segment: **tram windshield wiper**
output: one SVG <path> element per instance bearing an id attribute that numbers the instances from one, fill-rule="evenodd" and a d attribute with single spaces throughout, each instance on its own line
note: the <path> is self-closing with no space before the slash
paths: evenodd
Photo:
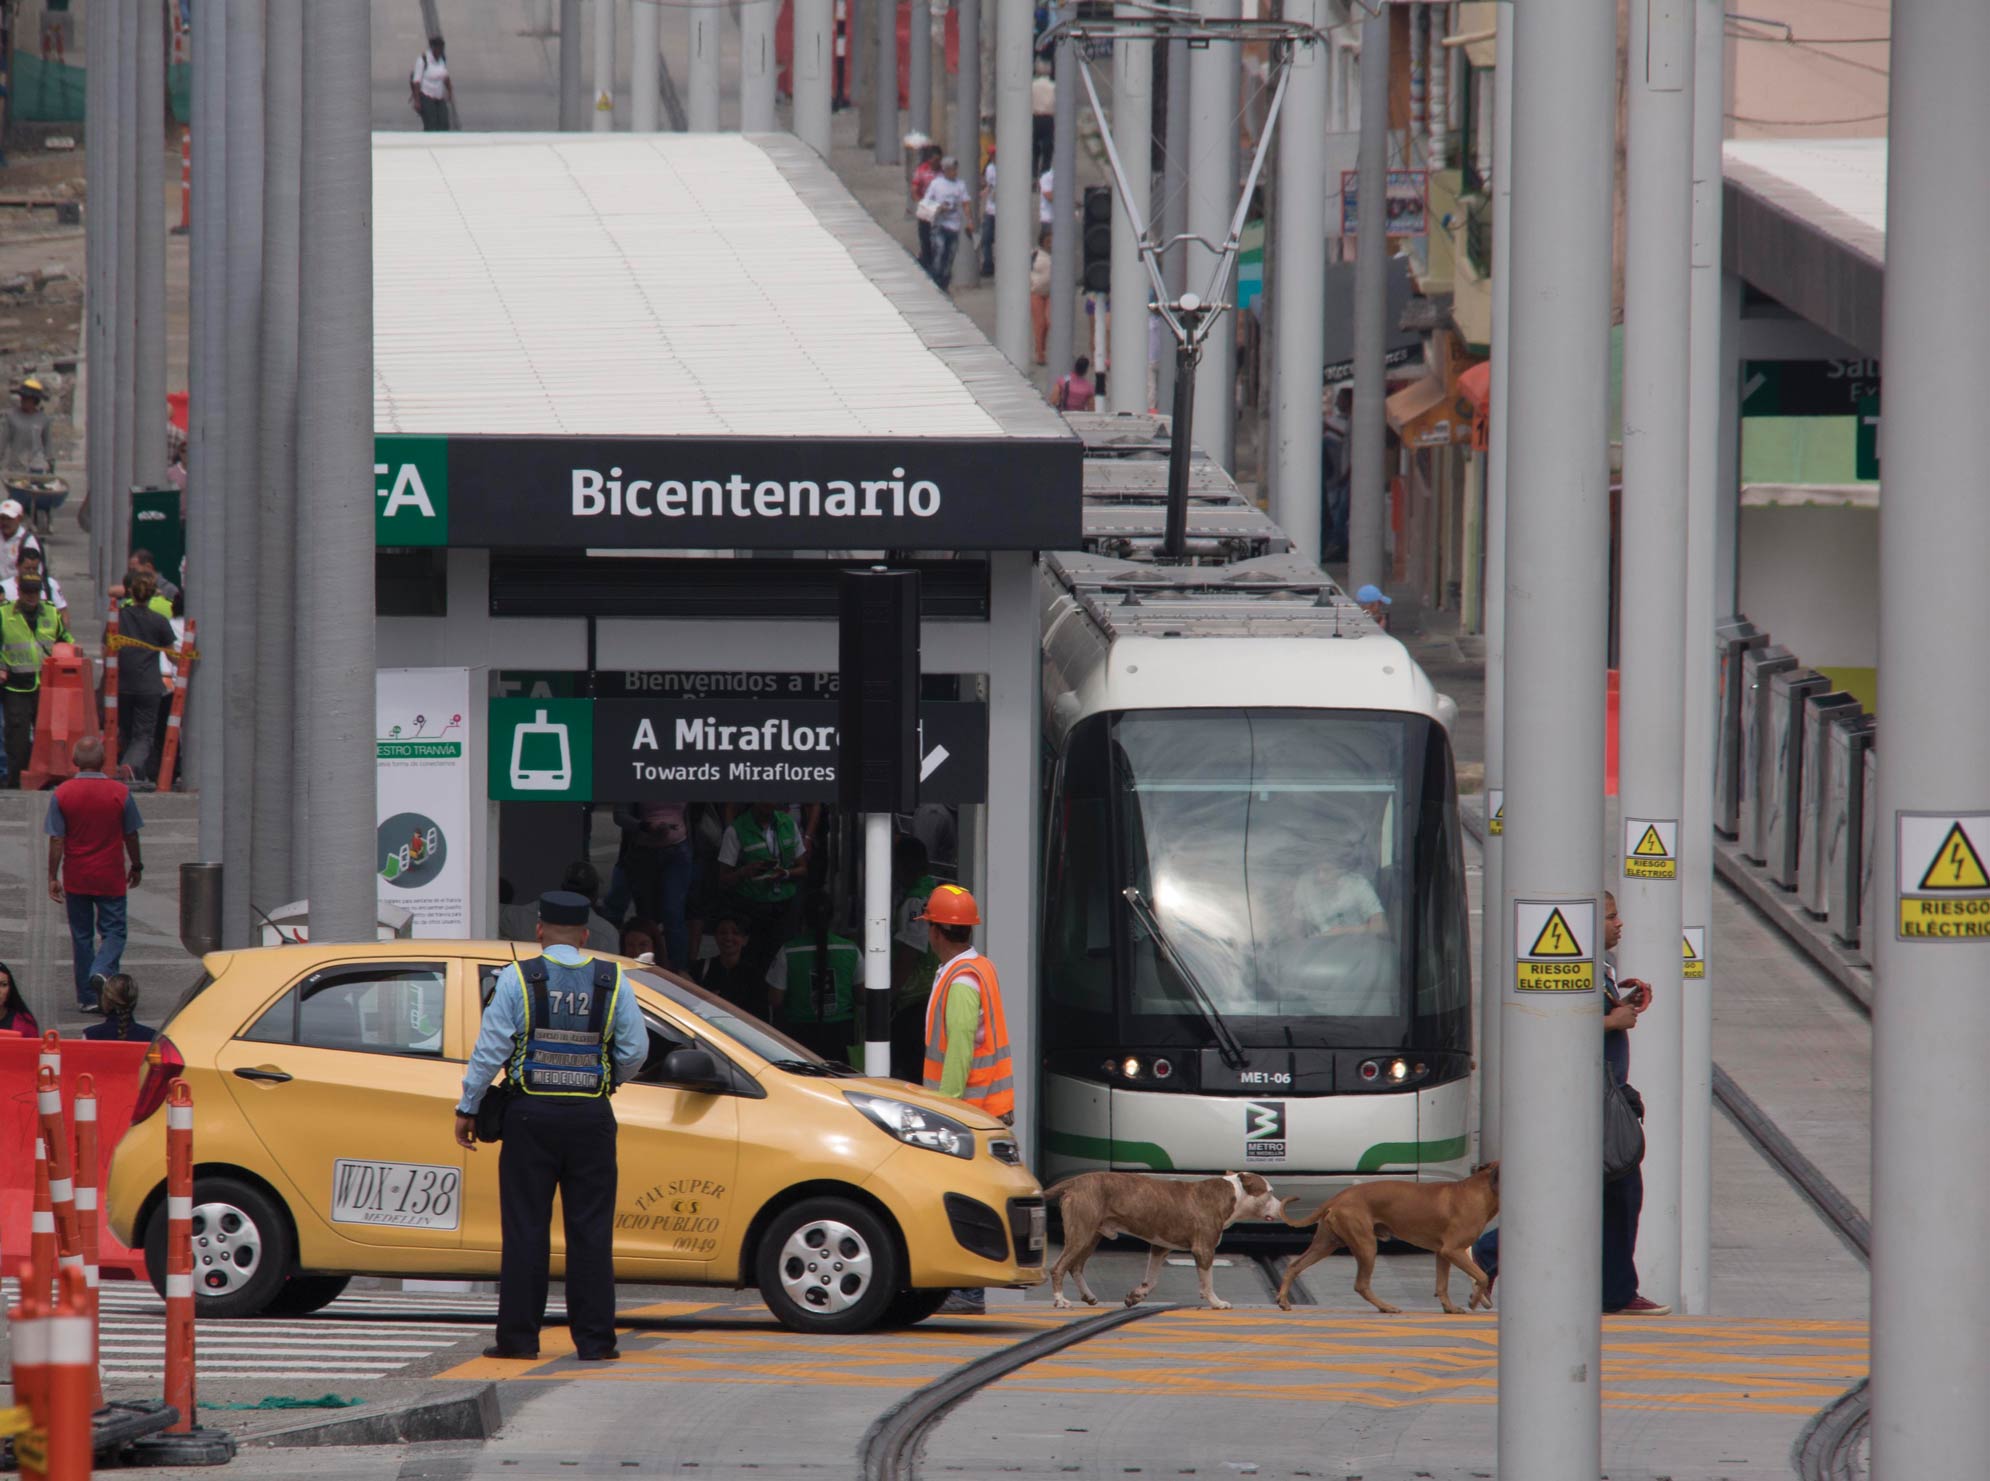
<path id="1" fill-rule="evenodd" d="M 1127 886 L 1122 893 L 1135 915 L 1194 996 L 1201 1012 L 1216 1037 L 1224 1063 L 1235 1069 L 1243 1069 L 1249 1063 L 1243 1048 L 1207 991 L 1168 938 L 1150 904 L 1137 886 Z"/>

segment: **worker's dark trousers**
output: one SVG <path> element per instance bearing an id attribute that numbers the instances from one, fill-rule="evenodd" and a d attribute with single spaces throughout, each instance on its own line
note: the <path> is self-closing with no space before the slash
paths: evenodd
<path id="1" fill-rule="evenodd" d="M 586 1357 L 615 1349 L 615 1307 L 612 1238 L 617 1185 L 616 1122 L 607 1099 L 519 1096 L 505 1108 L 499 1166 L 502 1242 L 497 1345 L 510 1353 L 536 1353 L 548 1295 L 552 1201 L 557 1188 L 565 1211 L 567 1323 L 578 1355 Z"/>
<path id="2" fill-rule="evenodd" d="M 31 760 L 33 735 L 39 702 L 39 688 L 23 692 L 8 690 L 0 693 L 0 717 L 4 717 L 4 742 L 11 777 L 4 785 L 17 787 Z"/>

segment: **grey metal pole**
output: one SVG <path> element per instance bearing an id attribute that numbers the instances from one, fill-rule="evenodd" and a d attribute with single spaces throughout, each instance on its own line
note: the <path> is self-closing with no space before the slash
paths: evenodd
<path id="1" fill-rule="evenodd" d="M 1278 149 L 1277 285 L 1273 302 L 1278 381 L 1269 508 L 1303 559 L 1317 563 L 1322 553 L 1321 452 L 1325 317 L 1324 289 L 1325 181 L 1313 143 L 1325 136 L 1327 121 L 1329 55 L 1323 41 L 1300 41 L 1292 44 L 1289 78 L 1280 127 L 1294 147 Z M 1329 22 L 1326 0 L 1286 0 L 1286 18 L 1324 31 Z"/>
<path id="2" fill-rule="evenodd" d="M 1164 51 L 1166 84 L 1161 179 L 1162 200 L 1157 211 L 1159 237 L 1165 248 L 1161 263 L 1162 278 L 1171 300 L 1178 300 L 1186 287 L 1186 244 L 1178 240 L 1187 232 L 1187 157 L 1189 121 L 1188 44 L 1184 39 L 1169 39 Z M 1157 365 L 1156 405 L 1174 405 L 1178 356 L 1171 351 L 1163 353 Z"/>
<path id="3" fill-rule="evenodd" d="M 741 85 L 742 131 L 748 133 L 772 133 L 777 129 L 776 106 L 775 24 L 779 0 L 748 0 L 740 6 L 741 46 Z"/>
<path id="4" fill-rule="evenodd" d="M 862 814 L 864 934 L 864 987 L 867 1003 L 885 1003 L 887 1008 L 881 1013 L 863 1012 L 858 1020 L 865 1024 L 888 1023 L 892 948 L 892 816 L 888 813 Z M 872 1076 L 889 1076 L 891 1047 L 889 1038 L 873 1039 L 865 1036 L 863 1072 Z M 870 997 L 875 993 L 885 994 L 882 998 Z"/>
<path id="5" fill-rule="evenodd" d="M 137 47 L 137 87 L 134 95 L 136 132 L 136 329 L 134 482 L 150 488 L 166 483 L 166 389 L 164 168 L 165 164 L 165 18 L 161 6 L 141 3 L 136 9 Z M 128 520 L 113 533 L 110 554 L 113 565 L 122 564 L 128 536 Z"/>
<path id="6" fill-rule="evenodd" d="M 1690 10 L 1658 0 L 1630 0 L 1623 448 L 1623 547 L 1636 555 L 1622 563 L 1620 670 L 1620 911 L 1624 925 L 1618 957 L 1621 975 L 1650 983 L 1653 998 L 1635 1036 L 1639 1087 L 1646 1100 L 1643 1216 L 1636 1248 L 1642 1293 L 1664 1305 L 1678 1302 L 1682 1024 L 1682 905 L 1677 860 L 1685 744 L 1681 700 L 1686 661 L 1682 615 L 1686 594 L 1689 317 L 1679 310 L 1690 294 L 1693 174 L 1693 17 Z"/>
<path id="7" fill-rule="evenodd" d="M 872 74 L 875 49 L 871 36 L 878 20 L 873 0 L 846 0 L 846 41 L 849 103 L 857 116 L 857 145 L 860 150 L 873 149 L 875 141 L 874 123 L 876 114 Z"/>
<path id="8" fill-rule="evenodd" d="M 689 122 L 691 132 L 716 132 L 720 130 L 721 60 L 721 32 L 725 11 L 718 7 L 699 6 L 687 10 L 690 40 L 689 89 Z M 853 11 L 869 0 L 849 0 Z"/>
<path id="9" fill-rule="evenodd" d="M 1070 370 L 1077 327 L 1081 259 L 1082 193 L 1077 176 L 1078 60 L 1073 44 L 1067 41 L 1057 44 L 1053 60 L 1054 101 L 1052 167 L 1052 286 L 1047 351 L 1048 371 L 1053 378 Z M 1065 5 L 1058 14 L 1061 21 L 1076 15 L 1075 5 Z"/>
<path id="10" fill-rule="evenodd" d="M 226 0 L 199 0 L 193 27 L 194 62 L 193 235 L 190 272 L 195 281 L 190 417 L 188 615 L 197 621 L 201 658 L 190 677 L 188 694 L 192 779 L 200 795 L 198 841 L 200 860 L 222 863 L 228 774 L 224 712 L 227 581 L 227 219 L 226 203 L 227 107 Z"/>
<path id="11" fill-rule="evenodd" d="M 1990 726 L 1990 690 L 1972 678 L 1990 641 L 1990 608 L 1975 600 L 1944 604 L 1941 624 L 1926 623 L 1929 593 L 1964 593 L 1990 550 L 1990 504 L 1981 497 L 1970 440 L 1955 433 L 1980 414 L 1969 395 L 1970 328 L 1990 321 L 1990 289 L 1971 260 L 1990 222 L 1990 195 L 1954 191 L 1957 170 L 1970 170 L 1990 129 L 1990 100 L 1976 75 L 1990 48 L 1990 9 L 1968 0 L 1925 0 L 1893 7 L 1882 362 L 1887 369 L 1879 447 L 1885 487 L 1880 513 L 1879 711 L 1885 722 L 1879 765 L 1878 940 L 1873 1016 L 1872 1475 L 1884 1478 L 1969 1474 L 1990 1446 L 1990 1408 L 1980 1395 L 1989 1352 L 1981 1319 L 1990 1273 L 1968 1260 L 1955 1269 L 1937 1252 L 1948 1231 L 1981 1228 L 1990 1214 L 1990 1088 L 1979 1066 L 1990 1014 L 1990 758 L 1975 740 Z"/>
<path id="12" fill-rule="evenodd" d="M 1502 1005 L 1502 1281 L 1497 1472 L 1531 1481 L 1594 1481 L 1601 1468 L 1600 1383 L 1601 1201 L 1603 776 L 1606 601 L 1608 332 L 1611 304 L 1615 8 L 1588 0 L 1530 0 L 1514 7 L 1511 277 L 1511 394 L 1507 457 L 1505 776 L 1508 801 L 1504 884 L 1514 947 Z M 1363 188 L 1361 220 L 1379 225 L 1380 193 Z M 1364 86 L 1364 120 L 1383 95 Z"/>
<path id="13" fill-rule="evenodd" d="M 972 190 L 980 190 L 982 84 L 980 60 L 982 20 L 982 0 L 960 0 L 959 41 L 959 65 L 953 130 L 947 151 L 959 159 L 962 178 L 970 180 Z M 957 253 L 954 268 L 955 281 L 963 287 L 977 286 L 981 280 L 979 252 L 964 248 Z"/>
<path id="14" fill-rule="evenodd" d="M 314 941 L 372 941 L 377 917 L 376 833 L 372 386 L 373 302 L 371 222 L 370 17 L 366 7 L 313 4 L 306 8 L 303 149 L 306 172 L 301 206 L 298 500 L 307 537 L 305 609 L 312 613 L 313 641 L 301 681 L 315 720 L 311 755 L 313 852 L 307 885 Z"/>
<path id="15" fill-rule="evenodd" d="M 1240 47 L 1216 43 L 1189 53 L 1188 232 L 1219 247 L 1227 236 L 1240 189 L 1238 120 L 1242 60 Z M 1238 312 L 1233 308 L 1221 310 L 1196 370 L 1196 440 L 1225 470 L 1235 471 L 1235 385 Z M 1186 249 L 1189 285 L 1200 294 L 1218 259 L 1213 250 L 1193 242 Z M 1209 20 L 1235 20 L 1239 13 L 1238 0 L 1203 0 L 1199 12 Z M 1227 303 L 1237 302 L 1234 281 Z"/>
<path id="16" fill-rule="evenodd" d="M 1713 571 L 1719 419 L 1720 263 L 1726 0 L 1694 0 L 1693 205 L 1689 307 L 1687 527 L 1683 708 L 1684 734 L 1680 861 L 1683 931 L 1697 932 L 1700 975 L 1682 981 L 1680 1295 L 1683 1311 L 1699 1316 L 1711 1310 L 1712 1080 L 1712 990 L 1715 959 L 1711 937 L 1713 748 L 1716 665 L 1712 646 L 1717 602 Z"/>
<path id="17" fill-rule="evenodd" d="M 138 20 L 136 7 L 124 10 L 117 24 L 117 87 L 118 91 L 116 176 L 118 246 L 116 292 L 116 397 L 114 425 L 117 441 L 111 497 L 106 507 L 92 512 L 109 515 L 102 545 L 105 575 L 114 581 L 121 568 L 120 553 L 126 547 L 131 485 L 135 482 L 137 434 L 140 423 L 136 398 L 137 338 L 138 146 L 137 97 Z"/>
<path id="18" fill-rule="evenodd" d="M 303 28 L 304 0 L 265 0 L 264 135 L 257 484 L 258 505 L 253 788 L 251 839 L 252 879 L 257 900 L 267 908 L 296 899 L 293 874 L 293 795 L 300 776 L 293 747 L 296 602 L 296 447 L 299 262 L 301 219 Z"/>
<path id="19" fill-rule="evenodd" d="M 109 493 L 114 479 L 112 421 L 114 375 L 115 223 L 115 119 L 114 7 L 93 3 L 85 11 L 86 37 L 86 285 L 88 320 L 85 367 L 87 416 L 85 458 L 90 514 L 89 564 L 95 580 L 104 582 Z"/>
<path id="20" fill-rule="evenodd" d="M 796 0 L 793 54 L 793 117 L 795 133 L 826 161 L 832 150 L 832 100 L 834 61 L 834 0 Z"/>
<path id="21" fill-rule="evenodd" d="M 996 90 L 996 136 L 998 165 L 996 188 L 996 343 L 1023 375 L 1028 376 L 1032 353 L 1029 308 L 1028 269 L 1036 219 L 1033 184 L 1028 167 L 1031 145 L 1030 87 L 1034 39 L 1033 8 L 1029 0 L 994 0 L 998 7 Z"/>
<path id="22" fill-rule="evenodd" d="M 931 99 L 933 9 L 929 0 L 911 0 L 909 11 L 909 47 L 907 57 L 908 73 L 907 80 L 909 111 L 907 132 L 935 138 Z"/>
<path id="23" fill-rule="evenodd" d="M 876 90 L 874 100 L 874 162 L 881 165 L 897 165 L 903 160 L 900 131 L 898 46 L 896 18 L 897 0 L 862 0 L 871 4 L 877 30 L 873 38 L 875 63 L 873 81 Z M 963 164 L 963 175 L 969 174 L 969 167 Z"/>
<path id="24" fill-rule="evenodd" d="M 595 0 L 593 32 L 593 79 L 590 128 L 592 132 L 610 132 L 614 129 L 615 0 Z"/>
<path id="25" fill-rule="evenodd" d="M 264 102 L 263 0 L 229 0 L 227 14 L 228 256 L 225 386 L 228 406 L 226 512 L 229 541 L 225 577 L 231 597 L 224 617 L 225 659 L 219 668 L 224 688 L 224 748 L 228 763 L 223 850 L 223 940 L 231 948 L 251 945 L 255 937 L 250 911 L 253 843 L 253 785 L 241 785 L 253 777 L 258 683 L 256 668 L 260 537 L 259 421 L 261 393 L 259 330 L 262 304 L 263 144 Z"/>
<path id="26" fill-rule="evenodd" d="M 631 10 L 631 131 L 641 133 L 655 133 L 661 129 L 660 46 L 660 11 L 658 5 L 647 0 L 635 0 Z M 801 26 L 803 15 L 811 6 L 820 8 L 826 0 L 805 0 L 797 9 L 797 95 L 800 91 Z"/>
<path id="27" fill-rule="evenodd" d="M 581 131 L 587 127 L 584 118 L 586 107 L 582 78 L 582 0 L 560 0 L 559 12 L 558 93 L 558 131 Z"/>
<path id="28" fill-rule="evenodd" d="M 1479 1060 L 1481 1086 L 1480 1157 L 1497 1161 L 1503 1144 L 1500 1104 L 1502 1069 L 1501 1014 L 1509 957 L 1510 911 L 1504 904 L 1504 717 L 1509 435 L 1511 395 L 1510 353 L 1513 54 L 1512 41 L 1514 3 L 1500 0 L 1495 12 L 1497 62 L 1494 73 L 1492 168 L 1493 243 L 1485 573 L 1485 815 Z"/>
<path id="29" fill-rule="evenodd" d="M 1362 22 L 1360 69 L 1360 125 L 1357 190 L 1357 260 L 1352 311 L 1354 348 L 1354 390 L 1350 436 L 1349 585 L 1385 584 L 1389 573 L 1384 542 L 1387 497 L 1385 375 L 1388 240 L 1386 230 L 1386 174 L 1390 30 L 1389 6 Z M 1281 187 L 1280 210 L 1286 209 Z"/>
<path id="30" fill-rule="evenodd" d="M 1131 201 L 1119 201 L 1112 220 L 1108 403 L 1113 413 L 1137 413 L 1149 410 L 1147 385 L 1150 283 L 1141 257 L 1133 216 L 1146 220 L 1151 207 L 1152 143 L 1152 41 L 1120 37 L 1114 41 L 1111 131 Z M 1121 3 L 1116 12 L 1121 18 L 1135 22 L 1150 18 L 1147 6 Z M 1004 0 L 1011 5 L 1027 0 Z"/>

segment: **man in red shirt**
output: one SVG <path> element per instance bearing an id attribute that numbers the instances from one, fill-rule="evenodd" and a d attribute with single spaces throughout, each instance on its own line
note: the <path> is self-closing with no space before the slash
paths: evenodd
<path id="1" fill-rule="evenodd" d="M 127 787 L 102 773 L 105 756 L 102 739 L 88 735 L 76 743 L 73 755 L 80 772 L 52 792 L 46 820 L 50 898 L 66 905 L 71 929 L 75 983 L 79 1008 L 85 1012 L 100 1012 L 99 995 L 107 976 L 118 972 L 127 935 L 126 888 L 139 886 L 143 872 L 138 835 L 143 822 Z"/>

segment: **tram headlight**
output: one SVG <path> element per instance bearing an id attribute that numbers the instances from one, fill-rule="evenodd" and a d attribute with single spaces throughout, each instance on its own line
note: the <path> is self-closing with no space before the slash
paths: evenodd
<path id="1" fill-rule="evenodd" d="M 1119 1069 L 1124 1078 L 1131 1080 L 1140 1078 L 1143 1068 L 1142 1063 L 1137 1057 L 1128 1057 L 1121 1062 Z"/>
<path id="2" fill-rule="evenodd" d="M 1403 1059 L 1395 1059 L 1390 1064 L 1388 1070 L 1390 1081 L 1399 1083 L 1406 1079 L 1410 1073 L 1408 1064 Z"/>
<path id="3" fill-rule="evenodd" d="M 969 1160 L 974 1156 L 974 1135 L 964 1124 L 931 1110 L 894 1099 L 856 1092 L 845 1092 L 847 1100 L 877 1126 L 901 1142 Z"/>

